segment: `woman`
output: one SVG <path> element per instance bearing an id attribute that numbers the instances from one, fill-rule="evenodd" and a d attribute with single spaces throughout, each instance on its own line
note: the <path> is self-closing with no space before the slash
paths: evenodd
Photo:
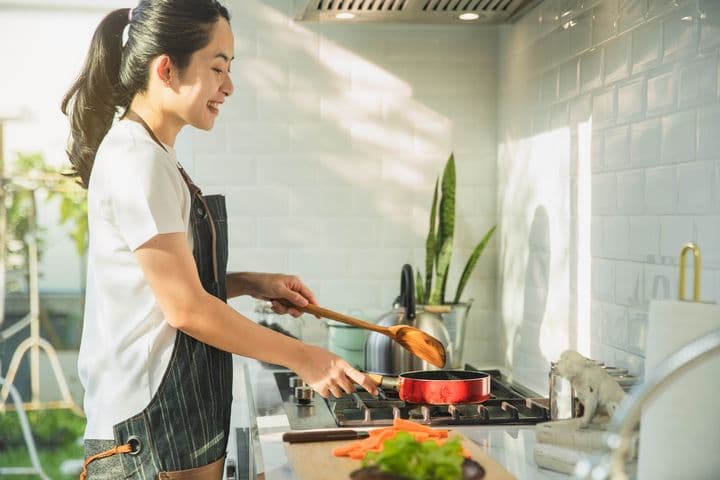
<path id="1" fill-rule="evenodd" d="M 222 196 L 203 196 L 176 160 L 173 144 L 180 129 L 187 124 L 206 130 L 211 129 L 224 101 L 234 92 L 229 70 L 234 48 L 228 11 L 214 0 L 142 0 L 137 8 L 113 11 L 98 25 L 82 72 L 63 100 L 62 108 L 72 123 L 67 153 L 81 184 L 87 188 L 90 233 L 87 300 L 78 369 L 85 389 L 84 406 L 88 420 L 85 435 L 86 463 L 81 478 L 101 479 L 132 478 L 220 479 L 229 429 L 232 374 L 231 352 L 290 367 L 324 397 L 353 391 L 355 382 L 376 394 L 374 382 L 334 354 L 264 328 L 234 311 L 225 302 L 226 298 L 245 294 L 273 301 L 275 312 L 301 315 L 297 308 L 315 302 L 312 292 L 296 277 L 276 274 L 226 273 L 227 241 L 225 208 Z"/>

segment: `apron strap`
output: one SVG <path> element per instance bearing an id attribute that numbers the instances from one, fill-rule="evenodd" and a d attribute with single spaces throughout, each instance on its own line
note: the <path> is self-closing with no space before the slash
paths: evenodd
<path id="1" fill-rule="evenodd" d="M 85 480 L 87 476 L 87 469 L 89 464 L 96 460 L 112 456 L 116 454 L 126 453 L 130 453 L 134 451 L 134 447 L 130 443 L 122 445 L 116 446 L 110 449 L 100 453 L 91 456 L 86 459 L 83 464 L 83 468 L 80 476 L 80 480 Z"/>
<path id="2" fill-rule="evenodd" d="M 121 119 L 126 118 L 133 120 L 141 124 L 145 129 L 153 140 L 166 152 L 168 152 L 168 150 L 157 137 L 149 126 L 142 117 L 133 111 L 129 107 L 121 118 Z"/>
<path id="3" fill-rule="evenodd" d="M 178 168 L 186 183 L 191 193 L 203 206 L 210 224 L 210 231 L 212 246 L 212 251 L 213 271 L 215 282 L 219 283 L 216 248 L 217 243 L 215 223 L 210 208 L 209 208 L 200 188 L 196 186 L 182 166 L 178 162 Z"/>

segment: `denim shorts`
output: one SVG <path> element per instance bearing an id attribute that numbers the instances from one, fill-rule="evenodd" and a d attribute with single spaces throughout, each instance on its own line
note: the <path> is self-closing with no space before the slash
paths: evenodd
<path id="1" fill-rule="evenodd" d="M 114 480 L 121 479 L 125 477 L 120 456 L 121 454 L 117 454 L 111 456 L 93 461 L 89 464 L 87 480 Z M 87 458 L 93 455 L 112 449 L 117 444 L 112 440 L 100 440 L 86 439 L 84 442 L 84 457 Z"/>

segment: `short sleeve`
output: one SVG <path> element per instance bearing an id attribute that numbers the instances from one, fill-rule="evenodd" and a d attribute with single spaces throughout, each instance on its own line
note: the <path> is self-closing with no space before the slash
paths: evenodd
<path id="1" fill-rule="evenodd" d="M 116 226 L 132 252 L 158 234 L 181 232 L 186 232 L 182 206 L 182 190 L 184 186 L 179 172 L 169 159 L 163 157 L 163 153 L 156 149 L 148 149 L 140 155 L 137 151 L 128 153 L 126 158 L 117 160 L 119 164 L 112 168 L 117 177 L 110 180 L 110 196 L 109 200 Z"/>

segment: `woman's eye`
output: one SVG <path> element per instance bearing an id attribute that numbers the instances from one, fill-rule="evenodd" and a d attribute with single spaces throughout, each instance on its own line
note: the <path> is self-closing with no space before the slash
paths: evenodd
<path id="1" fill-rule="evenodd" d="M 213 70 L 217 73 L 222 74 L 223 72 L 223 70 L 218 68 L 213 68 Z"/>

